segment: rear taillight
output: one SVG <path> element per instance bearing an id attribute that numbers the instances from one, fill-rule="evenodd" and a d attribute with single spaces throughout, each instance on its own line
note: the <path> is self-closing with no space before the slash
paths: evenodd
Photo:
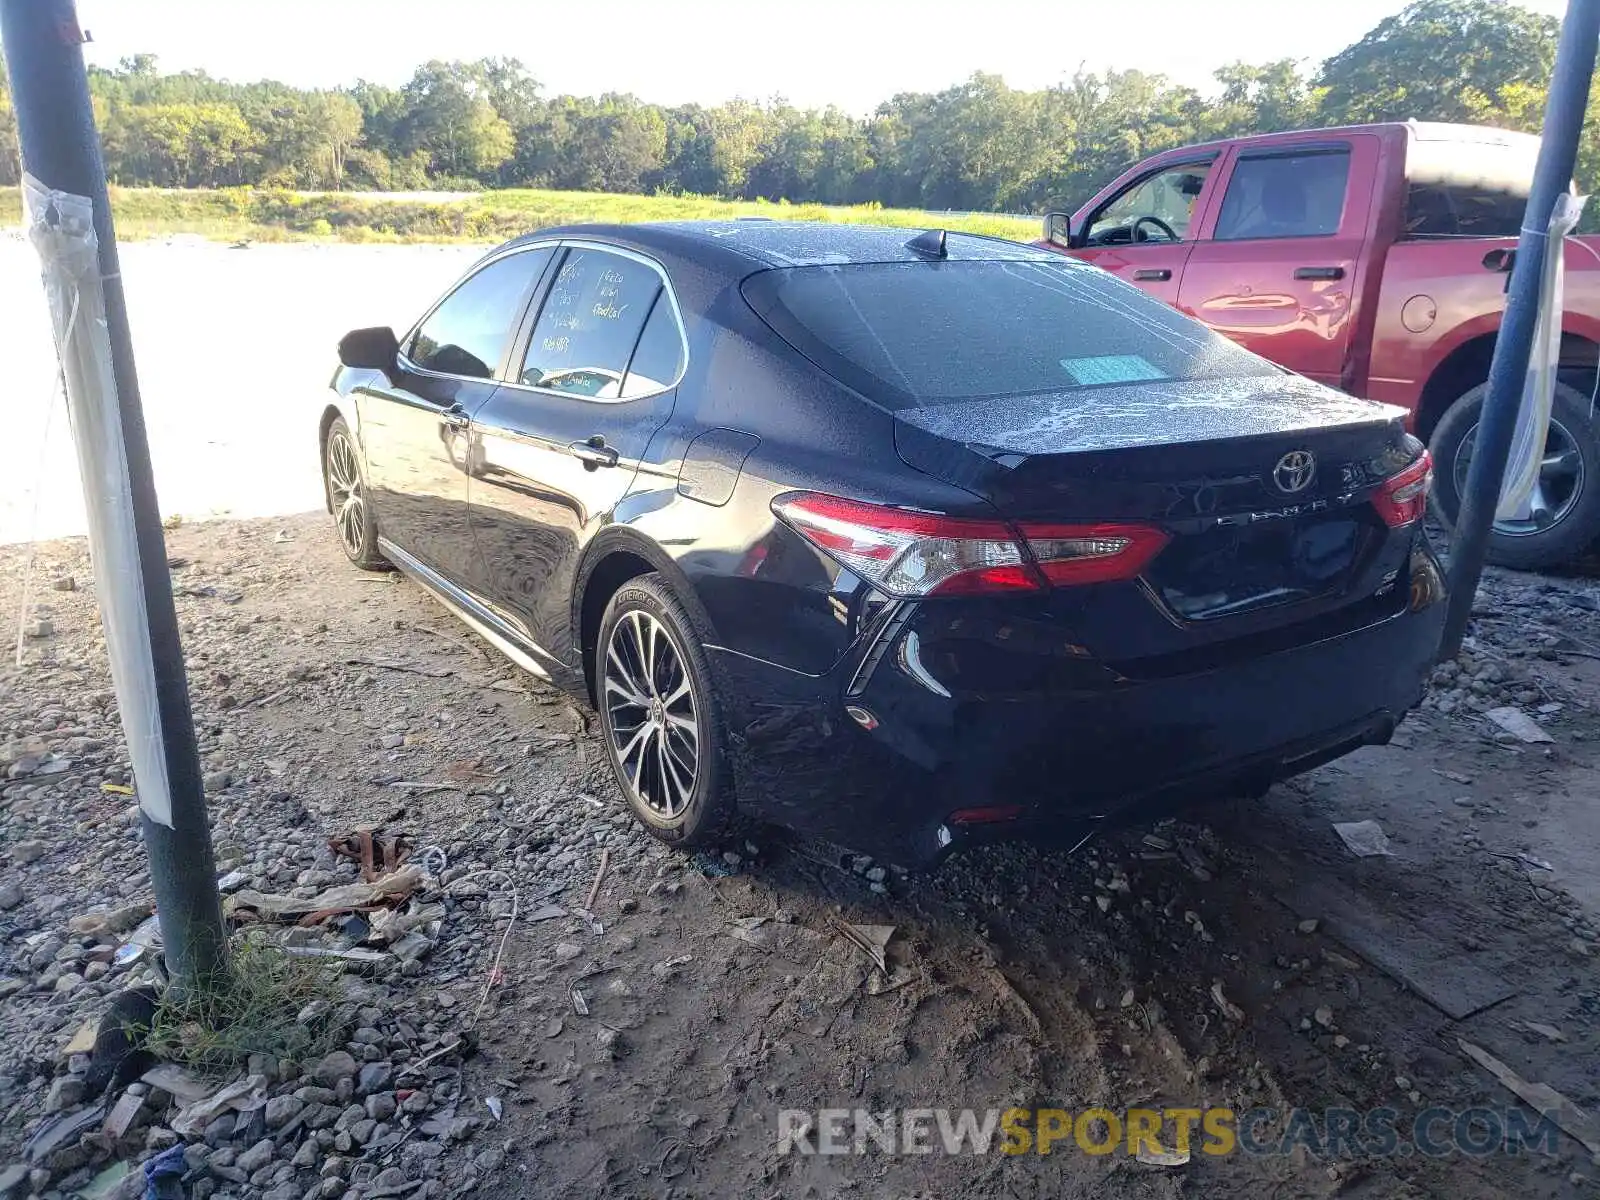
<path id="1" fill-rule="evenodd" d="M 814 493 L 793 493 L 775 500 L 772 508 L 786 523 L 834 560 L 889 594 L 904 597 L 1013 593 L 1043 590 L 1048 585 L 1064 586 L 1131 578 L 1143 570 L 1168 539 L 1161 530 L 1141 525 L 1107 524 L 1062 526 L 1009 523 L 917 512 Z"/>
<path id="2" fill-rule="evenodd" d="M 1430 455 L 1425 449 L 1419 457 L 1404 469 L 1382 482 L 1372 496 L 1372 503 L 1386 524 L 1392 528 L 1399 528 L 1416 522 L 1424 516 L 1428 489 L 1431 483 L 1432 463 Z"/>
<path id="3" fill-rule="evenodd" d="M 1143 571 L 1168 542 L 1168 535 L 1156 527 L 1118 523 L 1068 526 L 1023 524 L 1021 528 L 1030 549 L 1045 577 L 1052 585 L 1067 586 L 1132 578 Z"/>

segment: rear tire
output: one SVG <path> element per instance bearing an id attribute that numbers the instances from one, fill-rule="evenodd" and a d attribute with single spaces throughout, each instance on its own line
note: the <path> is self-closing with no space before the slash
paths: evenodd
<path id="1" fill-rule="evenodd" d="M 1487 557 L 1491 564 L 1529 571 L 1561 564 L 1581 555 L 1600 534 L 1600 437 L 1589 414 L 1589 398 L 1565 383 L 1556 383 L 1547 448 L 1547 461 L 1561 460 L 1559 466 L 1548 470 L 1544 488 L 1550 502 L 1549 521 L 1540 528 L 1531 522 L 1497 522 L 1489 537 Z M 1461 495 L 1487 392 L 1487 384 L 1469 390 L 1448 409 L 1433 431 L 1430 448 L 1435 462 L 1433 492 L 1434 512 L 1452 534 L 1461 511 Z"/>
<path id="2" fill-rule="evenodd" d="M 658 573 L 630 579 L 610 599 L 601 622 L 595 657 L 595 692 L 607 753 L 617 784 L 641 825 L 659 840 L 682 848 L 713 844 L 728 831 L 735 809 L 720 710 L 694 620 Z"/>
<path id="3" fill-rule="evenodd" d="M 329 508 L 334 517 L 336 535 L 347 557 L 357 566 L 366 570 L 379 571 L 393 569 L 379 550 L 377 525 L 370 505 L 358 445 L 346 422 L 337 417 L 328 429 L 323 461 L 324 479 Z"/>

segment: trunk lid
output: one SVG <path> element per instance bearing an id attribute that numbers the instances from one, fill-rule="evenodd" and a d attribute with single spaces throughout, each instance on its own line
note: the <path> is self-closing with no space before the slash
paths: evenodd
<path id="1" fill-rule="evenodd" d="M 895 415 L 897 451 L 908 464 L 985 497 L 1008 519 L 1021 522 L 1145 522 L 1163 527 L 1172 539 L 1143 577 L 1170 614 L 1195 625 L 1252 614 L 1251 625 L 1281 624 L 1367 597 L 1394 570 L 1391 532 L 1368 500 L 1375 486 L 1414 458 L 1418 447 L 1404 432 L 1402 409 L 1357 399 L 1297 376 L 1287 375 L 1157 382 L 900 409 Z"/>

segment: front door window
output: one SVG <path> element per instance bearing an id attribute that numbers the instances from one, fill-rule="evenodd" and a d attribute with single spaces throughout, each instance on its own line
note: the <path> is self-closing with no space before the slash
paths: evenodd
<path id="1" fill-rule="evenodd" d="M 1191 163 L 1167 168 L 1138 181 L 1114 198 L 1090 218 L 1085 245 L 1092 247 L 1150 242 L 1167 243 L 1189 240 L 1195 207 L 1212 165 L 1208 163 Z"/>

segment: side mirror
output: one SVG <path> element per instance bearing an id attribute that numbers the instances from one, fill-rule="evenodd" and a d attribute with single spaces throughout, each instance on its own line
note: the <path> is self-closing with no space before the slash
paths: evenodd
<path id="1" fill-rule="evenodd" d="M 1045 240 L 1064 248 L 1070 248 L 1073 244 L 1070 214 L 1059 212 L 1051 212 L 1046 214 L 1044 225 Z"/>
<path id="2" fill-rule="evenodd" d="M 339 360 L 346 366 L 354 368 L 383 370 L 386 374 L 395 371 L 399 350 L 398 340 L 390 327 L 370 327 L 351 331 L 341 338 L 338 345 Z"/>

